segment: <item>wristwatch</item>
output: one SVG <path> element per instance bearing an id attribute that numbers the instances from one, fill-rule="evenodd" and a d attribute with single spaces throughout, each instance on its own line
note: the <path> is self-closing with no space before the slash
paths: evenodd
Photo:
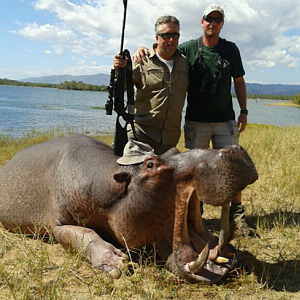
<path id="1" fill-rule="evenodd" d="M 248 110 L 246 109 L 241 109 L 240 112 L 240 114 L 244 114 L 248 115 Z"/>

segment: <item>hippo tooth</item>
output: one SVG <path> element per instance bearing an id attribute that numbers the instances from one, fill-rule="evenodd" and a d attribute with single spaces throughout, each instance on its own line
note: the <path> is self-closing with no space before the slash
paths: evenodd
<path id="1" fill-rule="evenodd" d="M 190 263 L 189 266 L 190 272 L 194 274 L 198 274 L 203 268 L 204 267 L 209 254 L 209 243 L 206 244 L 206 245 L 198 256 L 198 257 L 195 261 Z"/>
<path id="2" fill-rule="evenodd" d="M 228 261 L 230 260 L 226 258 L 221 256 L 218 256 L 216 260 L 214 261 L 217 263 L 221 263 L 222 264 L 230 262 Z"/>

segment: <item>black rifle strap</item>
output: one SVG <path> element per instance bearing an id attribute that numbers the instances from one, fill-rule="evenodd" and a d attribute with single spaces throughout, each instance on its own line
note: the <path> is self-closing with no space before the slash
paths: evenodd
<path id="1" fill-rule="evenodd" d="M 203 36 L 201 36 L 198 40 L 198 52 L 197 59 L 200 73 L 201 72 L 202 72 L 204 68 L 203 67 L 203 63 L 206 63 L 203 60 L 203 46 L 204 48 L 203 40 Z"/>

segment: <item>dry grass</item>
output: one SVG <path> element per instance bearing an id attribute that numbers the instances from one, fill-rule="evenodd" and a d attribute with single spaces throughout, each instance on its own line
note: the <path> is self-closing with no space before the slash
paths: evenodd
<path id="1" fill-rule="evenodd" d="M 4 228 L 0 227 L 0 299 L 300 299 L 300 139 L 300 127 L 282 127 L 252 125 L 241 135 L 241 143 L 248 151 L 256 164 L 260 179 L 243 192 L 243 202 L 246 208 L 247 221 L 259 230 L 260 238 L 236 238 L 233 243 L 239 251 L 241 266 L 231 274 L 230 278 L 218 285 L 208 286 L 200 284 L 191 284 L 180 281 L 165 269 L 154 254 L 145 251 L 135 255 L 138 265 L 136 269 L 123 274 L 119 280 L 112 280 L 93 268 L 80 256 L 68 253 L 51 239 L 46 243 L 39 238 L 9 233 Z M 49 139 L 54 133 L 33 135 L 19 140 L 0 137 L 0 166 L 7 162 L 20 149 Z M 204 218 L 208 220 L 211 229 L 218 231 L 218 221 L 220 210 L 205 205 Z M 106 138 L 106 142 L 111 144 L 111 138 Z M 179 146 L 183 150 L 182 139 Z"/>
<path id="2" fill-rule="evenodd" d="M 272 106 L 278 106 L 293 107 L 298 107 L 299 109 L 300 105 L 298 104 L 296 104 L 292 102 L 281 102 L 279 103 L 273 103 L 265 104 L 263 105 Z"/>

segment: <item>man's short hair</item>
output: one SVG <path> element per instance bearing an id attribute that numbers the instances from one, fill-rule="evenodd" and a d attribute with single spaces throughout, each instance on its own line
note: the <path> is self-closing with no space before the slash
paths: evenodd
<path id="1" fill-rule="evenodd" d="M 176 17 L 172 16 L 160 16 L 162 17 L 158 18 L 155 24 L 155 33 L 157 33 L 161 30 L 161 26 L 164 24 L 169 23 L 173 23 L 177 25 L 180 30 L 180 23 L 178 19 Z"/>

